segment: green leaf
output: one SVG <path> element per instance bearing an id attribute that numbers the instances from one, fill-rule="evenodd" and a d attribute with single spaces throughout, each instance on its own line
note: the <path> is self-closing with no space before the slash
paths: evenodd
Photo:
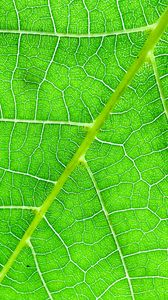
<path id="1" fill-rule="evenodd" d="M 167 38 L 166 31 L 168 12 L 165 1 L 136 1 L 92 0 L 60 1 L 48 0 L 33 1 L 5 0 L 0 5 L 0 94 L 1 98 L 0 111 L 1 116 L 0 123 L 0 214 L 1 218 L 0 231 L 0 267 L 0 298 L 7 300 L 87 299 L 136 299 L 166 299 L 168 291 L 168 259 L 167 254 L 168 242 L 167 161 L 167 76 Z"/>

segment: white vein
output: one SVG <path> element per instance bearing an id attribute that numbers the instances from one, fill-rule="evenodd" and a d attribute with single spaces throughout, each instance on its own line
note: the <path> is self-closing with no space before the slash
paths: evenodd
<path id="1" fill-rule="evenodd" d="M 53 13 L 52 12 L 50 0 L 48 0 L 48 5 L 50 16 L 51 18 L 54 31 L 55 35 L 56 33 L 57 29 L 56 31 L 56 26 L 54 20 Z"/>
<path id="2" fill-rule="evenodd" d="M 92 123 L 72 122 L 74 121 L 63 121 L 47 120 L 39 120 L 35 119 L 37 120 L 31 119 L 33 120 L 27 119 L 12 119 L 6 118 L 2 118 L 1 117 L 0 122 L 4 122 L 21 123 L 37 124 L 54 125 L 63 125 L 85 127 L 91 127 L 92 125 Z"/>
<path id="3" fill-rule="evenodd" d="M 16 97 L 14 92 L 13 83 L 15 73 L 18 66 L 18 65 L 20 50 L 21 34 L 19 34 L 18 43 L 17 51 L 16 60 L 15 66 L 12 72 L 11 80 L 10 84 L 11 82 L 11 90 L 14 102 L 14 115 L 16 119 L 17 116 L 17 110 L 16 101 Z"/>
<path id="4" fill-rule="evenodd" d="M 103 295 L 105 295 L 106 292 L 110 290 L 110 288 L 114 286 L 116 284 L 121 281 L 126 280 L 126 277 L 122 277 L 124 278 L 121 278 L 115 281 L 109 286 L 108 287 L 108 288 L 104 290 L 102 294 L 99 295 L 96 299 L 96 300 L 100 299 Z"/>
<path id="5" fill-rule="evenodd" d="M 11 205 L 8 205 L 4 206 L 0 206 L 0 209 L 14 209 L 18 210 L 16 209 L 23 210 L 33 210 L 37 211 L 41 208 L 40 207 L 32 206 L 24 206 L 26 205 L 19 206 Z"/>
<path id="6" fill-rule="evenodd" d="M 2 119 L 3 117 L 3 112 L 1 104 L 0 105 L 0 113 Z"/>
<path id="7" fill-rule="evenodd" d="M 111 222 L 109 218 L 109 215 L 107 211 L 102 198 L 101 195 L 100 191 L 97 185 L 97 183 L 91 170 L 86 161 L 85 164 L 85 165 L 89 175 L 92 181 L 98 197 L 101 205 L 109 227 L 115 242 L 118 252 L 120 256 L 125 273 L 129 286 L 132 299 L 134 300 L 135 299 L 134 296 L 133 288 L 131 282 L 131 280 L 128 273 L 127 267 L 125 263 L 123 255 L 114 230 L 111 224 Z"/>
<path id="8" fill-rule="evenodd" d="M 125 26 L 124 22 L 120 8 L 119 4 L 119 0 L 116 0 L 116 2 L 118 10 L 120 17 L 123 29 L 125 30 Z"/>
<path id="9" fill-rule="evenodd" d="M 31 172 L 30 171 L 31 166 L 32 162 L 32 158 L 33 158 L 35 154 L 38 149 L 41 149 L 42 153 L 42 159 L 38 167 L 36 172 L 38 173 L 39 172 L 44 161 L 44 152 L 41 146 L 43 139 L 43 137 L 45 125 L 43 124 L 41 127 L 41 131 L 38 145 L 35 146 L 33 150 L 29 156 L 29 160 L 27 168 L 27 173 Z M 29 127 L 29 124 L 28 125 Z"/>
<path id="10" fill-rule="evenodd" d="M 33 246 L 31 242 L 29 241 L 28 240 L 28 245 L 30 248 L 31 249 L 34 260 L 36 267 L 38 273 L 44 287 L 49 297 L 49 299 L 53 300 L 53 298 L 50 292 L 44 279 L 41 271 L 39 265 L 35 251 Z"/>
<path id="11" fill-rule="evenodd" d="M 151 54 L 149 55 L 152 65 L 155 76 L 156 81 L 158 89 L 162 103 L 164 111 L 165 114 L 168 119 L 168 111 L 166 107 L 165 98 L 162 88 L 161 82 L 158 71 L 155 58 L 153 53 L 149 53 Z"/>
<path id="12" fill-rule="evenodd" d="M 148 25 L 148 21 L 145 14 L 144 7 L 141 1 L 140 0 L 140 4 L 142 11 L 143 16 L 146 24 Z"/>
<path id="13" fill-rule="evenodd" d="M 19 31 L 20 29 L 20 21 L 19 14 L 16 4 L 15 0 L 13 0 L 13 3 L 16 14 L 18 26 Z"/>
<path id="14" fill-rule="evenodd" d="M 39 177 L 35 175 L 24 172 L 18 171 L 13 170 L 9 168 L 0 167 L 0 169 L 6 172 L 11 172 L 9 173 L 15 174 L 22 175 L 30 177 L 34 179 L 36 179 L 40 181 L 43 181 L 49 183 L 55 184 L 55 181 L 54 181 L 47 179 Z"/>
<path id="15" fill-rule="evenodd" d="M 91 24 L 90 19 L 90 13 L 85 2 L 85 0 L 83 0 L 83 2 L 85 9 L 87 13 L 88 25 L 88 33 L 90 36 L 90 22 Z"/>
<path id="16" fill-rule="evenodd" d="M 11 167 L 11 147 L 12 143 L 13 133 L 15 129 L 15 124 L 14 122 L 10 135 L 9 140 L 8 155 L 8 169 L 12 168 Z"/>
<path id="17" fill-rule="evenodd" d="M 60 234 L 57 233 L 57 232 L 50 223 L 45 215 L 44 214 L 44 219 L 49 227 L 58 238 L 61 242 L 65 248 L 69 259 L 71 262 L 71 258 L 68 247 L 67 246 L 64 241 L 60 235 Z"/>
<path id="18" fill-rule="evenodd" d="M 60 37 L 77 38 L 90 38 L 103 37 L 117 35 L 127 34 L 131 33 L 142 32 L 150 30 L 154 28 L 155 26 L 155 24 L 151 24 L 151 25 L 134 28 L 126 29 L 110 32 L 100 33 L 86 34 L 60 33 L 45 32 L 41 31 L 20 30 L 18 30 L 0 29 L 0 33 L 9 34 L 20 34 L 31 35 L 50 36 Z"/>
<path id="19" fill-rule="evenodd" d="M 60 40 L 60 39 L 59 37 L 56 43 L 55 47 L 51 60 L 50 60 L 44 75 L 44 77 L 42 81 L 40 83 L 37 90 L 36 104 L 35 111 L 35 120 L 37 117 L 38 106 L 39 96 L 39 92 L 42 85 L 45 81 L 47 77 L 47 75 L 52 64 L 54 60 L 59 44 Z"/>
<path id="20" fill-rule="evenodd" d="M 149 254 L 153 252 L 163 252 L 161 251 L 166 252 L 168 253 L 168 249 L 166 247 L 165 249 L 161 248 L 155 248 L 157 249 L 152 249 L 144 250 L 137 252 L 125 255 L 124 256 L 125 258 L 139 255 L 143 254 L 147 254 L 145 253 Z"/>
<path id="21" fill-rule="evenodd" d="M 56 231 L 48 220 L 46 216 L 44 214 L 44 219 L 49 227 L 51 229 L 61 242 L 65 248 L 70 262 L 72 262 L 76 267 L 82 271 L 82 273 L 86 273 L 79 265 L 72 260 L 68 247 L 62 238 L 60 234 Z"/>
<path id="22" fill-rule="evenodd" d="M 142 279 L 156 279 L 154 278 L 159 279 L 164 279 L 168 280 L 168 277 L 164 276 L 155 275 L 153 276 L 143 276 L 137 277 L 139 276 L 135 277 L 131 277 L 132 280 L 136 280 L 139 279 L 137 280 Z"/>

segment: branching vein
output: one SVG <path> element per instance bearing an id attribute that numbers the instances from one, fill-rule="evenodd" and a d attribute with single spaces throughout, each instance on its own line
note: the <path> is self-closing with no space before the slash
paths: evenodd
<path id="1" fill-rule="evenodd" d="M 41 271 L 39 265 L 37 258 L 36 253 L 33 246 L 31 242 L 30 243 L 30 240 L 28 244 L 32 252 L 32 253 L 36 267 L 38 273 L 44 287 L 49 297 L 49 299 L 53 300 L 53 298 L 50 292 L 44 279 Z"/>
<path id="2" fill-rule="evenodd" d="M 86 153 L 101 127 L 107 119 L 110 113 L 121 96 L 129 84 L 132 79 L 149 55 L 158 41 L 161 35 L 164 31 L 167 25 L 168 15 L 168 7 L 161 16 L 153 30 L 151 32 L 139 55 L 123 78 L 105 106 L 99 115 L 95 120 L 92 125 L 89 129 L 83 141 L 78 149 L 59 178 L 52 191 L 45 200 L 40 208 L 37 212 L 33 220 L 20 241 L 19 242 L 14 251 L 0 273 L 0 280 L 1 282 L 8 272 L 21 251 L 25 245 L 29 244 L 31 236 L 41 221 L 58 194 L 69 177 L 76 167 L 84 158 Z"/>
<path id="3" fill-rule="evenodd" d="M 93 33 L 81 34 L 65 33 L 61 33 L 55 32 L 57 33 L 38 31 L 19 30 L 0 29 L 0 33 L 15 34 L 31 35 L 50 36 L 60 37 L 75 38 L 86 38 L 103 37 L 117 35 L 133 33 L 146 31 L 151 30 L 155 27 L 155 24 L 151 24 L 151 25 L 136 28 L 126 29 L 125 29 L 117 31 L 101 33 Z"/>
<path id="4" fill-rule="evenodd" d="M 94 176 L 91 170 L 86 161 L 85 160 L 85 165 L 89 175 L 92 181 L 98 197 L 103 211 L 109 227 L 112 235 L 114 239 L 116 246 L 117 249 L 123 266 L 128 283 L 130 290 L 131 296 L 133 300 L 135 299 L 132 285 L 130 277 L 128 272 L 127 267 L 125 263 L 123 254 L 121 249 L 116 235 L 111 222 L 108 212 L 104 204 L 104 202 L 102 198 L 101 194 Z"/>

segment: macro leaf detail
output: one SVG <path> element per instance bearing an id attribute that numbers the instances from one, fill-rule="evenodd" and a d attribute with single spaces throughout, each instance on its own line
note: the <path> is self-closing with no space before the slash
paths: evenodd
<path id="1" fill-rule="evenodd" d="M 129 1 L 108 0 L 92 1 L 88 0 L 62 1 L 45 0 L 35 1 L 8 0 L 1 3 L 0 38 L 0 93 L 1 97 L 0 110 L 0 192 L 1 236 L 0 249 L 1 253 L 0 266 L 0 298 L 7 300 L 20 299 L 30 300 L 80 299 L 122 299 L 165 299 L 168 292 L 168 273 L 167 252 L 168 245 L 167 158 L 167 41 L 166 29 L 168 17 L 168 10 L 165 1 Z"/>

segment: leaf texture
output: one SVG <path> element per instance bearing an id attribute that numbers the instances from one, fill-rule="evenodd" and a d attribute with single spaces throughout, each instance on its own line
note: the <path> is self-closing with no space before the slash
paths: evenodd
<path id="1" fill-rule="evenodd" d="M 7 300 L 20 299 L 30 300 L 85 299 L 122 299 L 167 299 L 168 287 L 168 250 L 167 151 L 167 53 L 167 1 L 130 1 L 106 0 L 94 1 L 87 0 L 61 1 L 55 0 L 25 1 L 7 0 L 0 3 L 1 18 L 0 23 L 0 168 L 0 251 L 1 255 L 0 262 L 0 298 Z"/>

